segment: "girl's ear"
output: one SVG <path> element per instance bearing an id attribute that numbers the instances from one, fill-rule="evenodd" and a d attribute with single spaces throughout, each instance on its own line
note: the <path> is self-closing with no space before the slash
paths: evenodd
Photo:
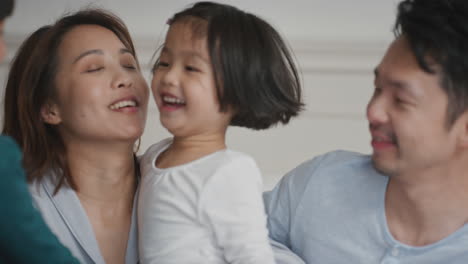
<path id="1" fill-rule="evenodd" d="M 59 110 L 56 104 L 49 103 L 45 103 L 41 108 L 40 114 L 42 119 L 45 123 L 53 125 L 57 125 L 61 123 L 61 119 Z"/>

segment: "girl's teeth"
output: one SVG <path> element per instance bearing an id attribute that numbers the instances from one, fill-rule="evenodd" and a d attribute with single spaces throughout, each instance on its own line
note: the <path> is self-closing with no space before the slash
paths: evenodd
<path id="1" fill-rule="evenodd" d="M 163 100 L 165 103 L 178 104 L 185 104 L 185 101 L 181 99 L 173 97 L 167 96 L 165 96 L 164 95 Z"/>

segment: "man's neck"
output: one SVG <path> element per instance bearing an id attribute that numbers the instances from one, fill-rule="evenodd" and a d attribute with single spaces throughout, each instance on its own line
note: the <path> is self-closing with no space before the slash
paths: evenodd
<path id="1" fill-rule="evenodd" d="M 467 170 L 458 170 L 453 168 L 449 170 L 431 170 L 419 173 L 414 173 L 403 175 L 396 175 L 391 177 L 388 185 L 385 202 L 387 220 L 390 231 L 395 238 L 401 242 L 409 245 L 420 246 L 431 244 L 436 242 L 448 236 L 456 231 L 468 222 L 468 175 Z"/>

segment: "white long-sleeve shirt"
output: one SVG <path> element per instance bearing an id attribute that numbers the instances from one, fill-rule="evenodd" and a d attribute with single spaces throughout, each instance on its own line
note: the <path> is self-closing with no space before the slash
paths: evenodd
<path id="1" fill-rule="evenodd" d="M 238 264 L 269 264 L 274 263 L 272 250 L 269 244 L 265 210 L 262 199 L 262 181 L 260 172 L 254 160 L 247 155 L 227 149 L 216 152 L 186 164 L 165 169 L 156 168 L 155 162 L 159 154 L 171 144 L 172 140 L 163 140 L 149 148 L 141 159 L 142 179 L 138 205 L 139 243 L 140 261 L 144 264 L 188 264 L 192 263 L 221 264 L 229 263 Z"/>

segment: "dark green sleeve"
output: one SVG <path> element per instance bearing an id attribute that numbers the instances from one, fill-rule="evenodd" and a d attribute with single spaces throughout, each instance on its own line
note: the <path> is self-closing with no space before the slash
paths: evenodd
<path id="1" fill-rule="evenodd" d="M 49 229 L 38 211 L 33 207 L 31 195 L 30 195 L 23 170 L 21 166 L 21 154 L 16 144 L 9 138 L 4 136 L 0 136 L 0 212 L 2 216 L 0 219 L 0 263 L 45 263 L 49 264 L 60 263 L 79 263 L 71 254 L 69 250 L 61 244 L 54 234 Z"/>

